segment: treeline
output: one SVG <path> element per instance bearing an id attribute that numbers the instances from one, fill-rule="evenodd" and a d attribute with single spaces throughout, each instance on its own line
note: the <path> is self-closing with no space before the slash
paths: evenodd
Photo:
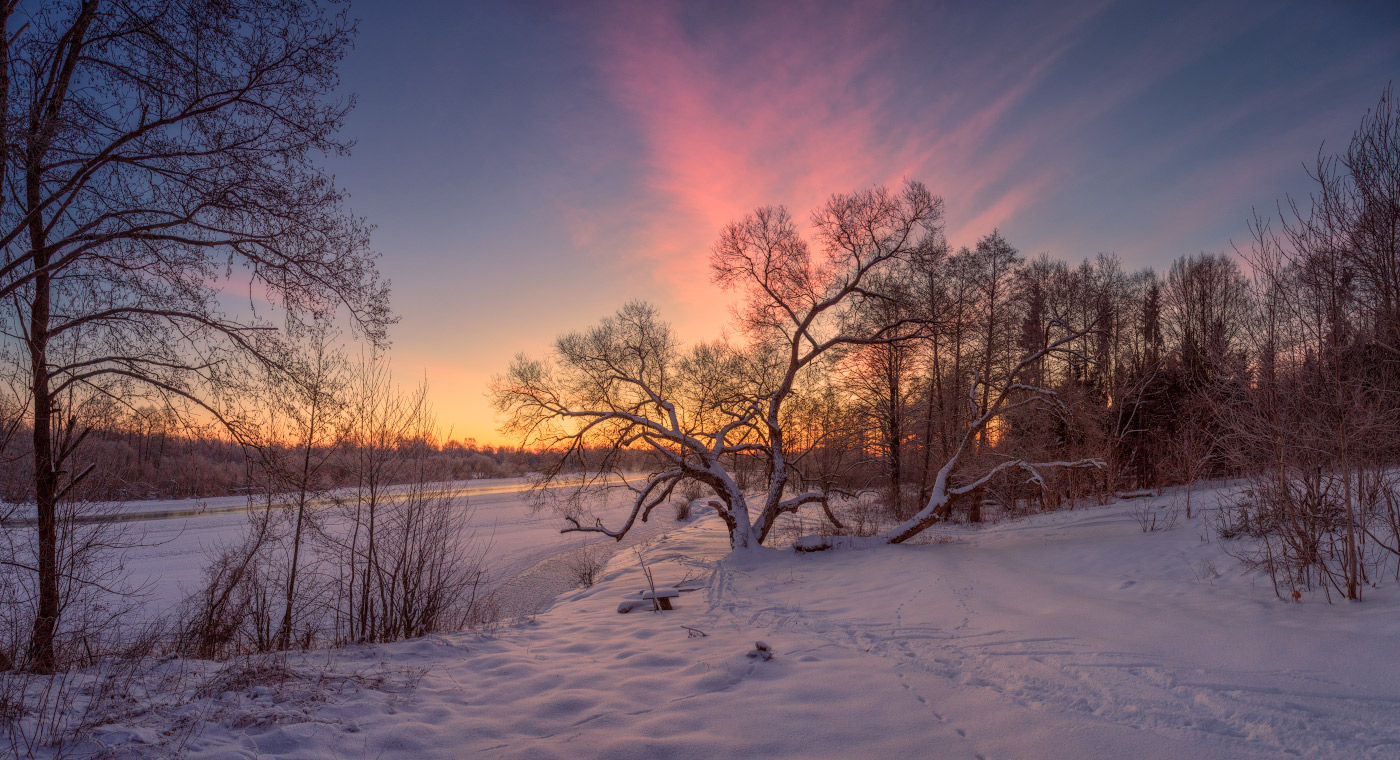
<path id="1" fill-rule="evenodd" d="M 893 323 L 911 326 L 896 339 L 834 348 L 797 381 L 793 402 L 783 415 L 782 430 L 800 480 L 792 485 L 848 495 L 876 490 L 893 518 L 905 519 L 929 501 L 939 471 L 963 443 L 969 426 L 990 411 L 1001 382 L 1015 373 L 1015 382 L 1053 393 L 1053 403 L 1028 403 L 999 414 L 973 436 L 963 464 L 992 466 L 1009 457 L 1034 461 L 1095 459 L 1100 467 L 1045 474 L 1029 484 L 1021 471 L 1009 471 L 947 505 L 943 518 L 979 522 L 986 505 L 1012 512 L 1053 507 L 1079 499 L 1243 473 L 1248 468 L 1224 448 L 1216 403 L 1251 390 L 1258 353 L 1251 349 L 1255 309 L 1253 285 L 1233 258 L 1222 254 L 1183 255 L 1163 272 L 1125 269 L 1115 254 L 1101 254 L 1073 265 L 1044 255 L 1027 257 L 995 229 L 970 248 L 929 248 L 883 273 L 880 298 L 842 313 L 839 327 L 849 333 L 873 333 Z M 773 468 L 760 446 L 741 446 L 721 460 L 742 491 L 764 487 Z M 556 465 L 562 474 L 611 466 L 600 454 L 607 449 L 592 439 Z M 643 464 L 656 468 L 667 458 L 652 451 Z M 637 450 L 617 451 L 635 468 Z"/>
<path id="2" fill-rule="evenodd" d="M 858 346 L 833 356 L 828 377 L 835 409 L 823 413 L 831 419 L 848 421 L 845 428 L 822 427 L 809 433 L 828 440 L 817 449 L 852 448 L 841 464 L 819 474 L 854 489 L 875 486 L 886 489 L 891 507 L 900 514 L 926 501 L 940 466 L 952 455 L 969 421 L 986 413 L 996 388 L 994 379 L 1007 377 L 1025 357 L 1044 351 L 1062 333 L 1074 335 L 1053 355 L 1041 355 L 1020 371 L 1018 381 L 1055 392 L 1057 415 L 1045 416 L 1040 408 L 1013 411 L 980 431 L 975 442 L 990 454 L 1008 450 L 1035 459 L 1102 457 L 1103 469 L 1080 477 L 1077 487 L 1050 497 L 1080 497 L 1090 490 L 1155 488 L 1205 473 L 1187 473 L 1177 452 L 1207 423 L 1204 395 L 1229 377 L 1247 383 L 1242 311 L 1249 286 L 1233 261 L 1225 256 L 1202 254 L 1180 258 L 1164 273 L 1125 270 L 1116 256 L 1106 253 L 1073 265 L 1043 255 L 1027 259 L 996 230 L 972 247 L 916 260 L 897 273 L 894 290 L 901 300 L 881 302 L 880 319 L 902 318 L 921 325 L 917 335 L 905 341 Z M 971 519 L 977 520 L 978 503 L 966 499 Z M 1211 469 L 1227 468 L 1228 463 L 1211 461 Z"/>
<path id="3" fill-rule="evenodd" d="M 815 436 L 846 439 L 849 487 L 877 484 L 899 518 L 927 501 L 931 485 L 969 419 L 984 413 L 993 387 L 976 378 L 1006 378 L 1055 392 L 1056 414 L 1014 412 L 979 433 L 990 455 L 1036 459 L 1102 457 L 1103 467 L 1091 476 L 1032 483 L 1010 473 L 964 501 L 967 517 L 976 521 L 987 502 L 1014 509 L 1105 491 L 1153 488 L 1224 476 L 1249 477 L 1250 488 L 1215 527 L 1222 536 L 1259 539 L 1234 546 L 1244 560 L 1270 572 L 1281 595 L 1319 585 L 1350 600 L 1387 575 L 1400 578 L 1400 302 L 1400 110 L 1389 89 L 1341 153 L 1320 156 L 1310 173 L 1316 184 L 1307 201 L 1284 200 L 1276 217 L 1254 216 L 1249 239 L 1231 255 L 1202 253 L 1178 258 L 1164 271 L 1125 272 L 1113 255 L 1101 255 L 1073 266 L 1041 256 L 1025 259 L 996 232 L 959 251 L 911 260 L 891 272 L 894 298 L 877 302 L 872 326 L 907 318 L 921 325 L 916 339 L 854 347 L 832 359 L 835 410 L 824 411 L 825 420 L 850 420 L 851 430 L 818 427 Z M 1016 371 L 1016 363 L 1050 345 L 1052 324 L 1078 335 L 1054 361 L 1042 357 Z"/>
<path id="4" fill-rule="evenodd" d="M 196 499 L 253 493 L 259 490 L 252 470 L 255 459 L 244 442 L 236 442 L 208 426 L 193 426 L 172 410 L 147 407 L 126 411 L 114 404 L 88 418 L 91 427 L 82 445 L 82 460 L 97 467 L 76 489 L 77 493 L 90 500 L 119 502 L 153 499 Z M 548 466 L 549 452 L 533 452 L 507 446 L 483 446 L 470 439 L 441 442 L 417 440 L 398 443 L 405 448 L 422 448 L 431 452 L 445 478 L 451 480 L 522 476 Z M 32 498 L 32 432 L 21 420 L 0 464 L 0 499 L 17 505 Z M 327 480 L 336 485 L 350 485 L 354 479 L 344 452 L 327 451 L 316 454 L 332 458 Z M 269 449 L 287 448 L 284 444 L 270 443 Z"/>

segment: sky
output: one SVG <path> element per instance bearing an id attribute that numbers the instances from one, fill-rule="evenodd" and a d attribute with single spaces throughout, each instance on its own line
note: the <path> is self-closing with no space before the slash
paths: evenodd
<path id="1" fill-rule="evenodd" d="M 440 422 L 450 437 L 507 446 L 485 396 L 490 377 L 504 372 L 515 353 L 546 356 L 556 335 L 590 326 L 634 298 L 654 302 L 686 343 L 716 338 L 729 326 L 729 295 L 710 282 L 708 254 L 723 225 L 762 205 L 785 205 L 801 220 L 833 194 L 918 179 L 945 200 L 946 237 L 956 248 L 997 229 L 1023 253 L 1072 261 L 1113 251 L 1127 268 L 1164 268 L 1178 256 L 1246 244 L 1251 209 L 1271 213 L 1284 195 L 1305 196 L 1318 151 L 1340 149 L 1391 80 L 1400 80 L 1400 4 L 1319 1 L 1123 3 L 745 2 L 449 2 L 361 0 L 350 7 L 361 33 L 341 69 L 342 89 L 357 99 L 343 134 L 357 143 L 352 155 L 328 161 L 356 213 L 369 219 L 400 320 L 392 332 L 394 370 L 406 385 L 427 378 Z"/>

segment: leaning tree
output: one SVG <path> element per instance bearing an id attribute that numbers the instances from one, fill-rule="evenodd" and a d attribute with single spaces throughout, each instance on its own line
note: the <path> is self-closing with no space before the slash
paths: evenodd
<path id="1" fill-rule="evenodd" d="M 784 207 L 764 207 L 728 226 L 713 249 L 712 266 L 717 284 L 740 290 L 745 298 L 737 317 L 747 345 L 701 344 L 683 352 L 671 331 L 648 304 L 631 304 L 593 329 L 558 338 L 551 362 L 520 357 L 491 386 L 495 407 L 525 444 L 558 447 L 563 453 L 542 484 L 551 486 L 568 470 L 582 469 L 586 476 L 565 504 L 571 530 L 602 533 L 620 539 L 686 480 L 707 485 L 717 497 L 709 501 L 727 525 L 735 550 L 761 546 L 780 515 L 825 499 L 825 490 L 810 490 L 788 424 L 803 374 L 838 347 L 908 342 L 917 336 L 918 320 L 902 316 L 881 325 L 844 318 L 858 303 L 891 298 L 879 289 L 883 273 L 941 241 L 942 201 L 918 182 L 908 182 L 898 193 L 882 188 L 836 195 L 812 215 L 815 252 Z M 580 497 L 605 474 L 624 479 L 625 453 L 636 447 L 648 451 L 655 465 L 635 488 L 633 507 L 624 525 L 613 528 L 581 519 Z M 767 478 L 754 503 L 732 475 L 733 463 L 756 460 Z"/>
<path id="2" fill-rule="evenodd" d="M 0 256 L 0 299 L 5 305 L 4 340 L 22 349 L 33 434 L 35 615 L 26 660 L 35 671 L 53 670 L 59 663 L 63 586 L 79 581 L 64 571 L 59 506 L 86 472 L 77 460 L 85 430 L 80 412 L 86 400 L 105 397 L 126 405 L 145 395 L 203 410 L 237 433 L 239 421 L 223 401 L 226 391 L 262 369 L 289 364 L 278 326 L 340 311 L 372 342 L 383 343 L 388 322 L 387 285 L 377 276 L 366 224 L 346 212 L 342 194 L 314 161 L 348 148 L 336 135 L 351 102 L 335 96 L 337 66 L 355 34 L 353 21 L 310 0 L 71 0 L 45 3 L 28 13 L 11 0 L 0 5 L 5 36 L 0 41 Z"/>

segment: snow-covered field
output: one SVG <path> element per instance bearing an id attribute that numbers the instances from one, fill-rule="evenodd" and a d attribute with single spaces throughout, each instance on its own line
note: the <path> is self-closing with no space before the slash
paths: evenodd
<path id="1" fill-rule="evenodd" d="M 1036 516 L 975 530 L 950 528 L 936 544 L 802 555 L 770 549 L 751 557 L 728 557 L 722 527 L 712 516 L 677 526 L 645 545 L 642 558 L 661 586 L 691 580 L 702 589 L 681 594 L 671 612 L 617 614 L 618 602 L 645 586 L 636 551 L 617 552 L 597 586 L 564 594 L 545 612 L 492 630 L 295 656 L 278 676 L 242 677 L 238 666 L 171 662 L 162 667 L 211 673 L 224 666 L 221 686 L 159 692 L 153 709 L 95 736 L 120 756 L 150 756 L 177 747 L 191 758 L 707 758 L 711 757 L 1152 758 L 1400 757 L 1400 591 L 1394 583 L 1369 590 L 1366 603 L 1329 605 L 1320 594 L 1304 595 L 1301 604 L 1277 600 L 1267 579 L 1240 572 L 1200 517 L 1145 534 L 1131 514 L 1141 501 Z M 772 647 L 772 660 L 749 656 L 758 639 Z M 541 526 L 509 529 L 551 534 L 554 524 L 540 514 Z"/>

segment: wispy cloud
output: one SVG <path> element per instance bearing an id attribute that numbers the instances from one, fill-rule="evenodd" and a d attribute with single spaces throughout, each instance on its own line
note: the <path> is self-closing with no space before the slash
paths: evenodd
<path id="1" fill-rule="evenodd" d="M 1062 54 L 1073 45 L 1099 9 L 1094 5 L 1040 19 L 1020 19 L 991 50 L 962 43 L 954 18 L 935 40 L 921 39 L 900 25 L 898 9 L 889 7 L 761 7 L 740 19 L 696 18 L 680 3 L 619 4 L 593 27 L 599 67 L 608 92 L 634 122 L 644 142 L 646 176 L 639 179 L 647 198 L 628 212 L 641 215 L 632 255 L 681 301 L 697 307 L 712 299 L 707 266 L 709 246 L 723 225 L 761 204 L 782 203 L 800 217 L 834 193 L 916 177 L 949 200 L 950 237 L 973 239 L 1030 207 L 1070 168 L 1047 147 L 1066 122 L 1107 106 L 1064 102 L 1055 123 L 1017 123 L 1013 118 Z"/>

